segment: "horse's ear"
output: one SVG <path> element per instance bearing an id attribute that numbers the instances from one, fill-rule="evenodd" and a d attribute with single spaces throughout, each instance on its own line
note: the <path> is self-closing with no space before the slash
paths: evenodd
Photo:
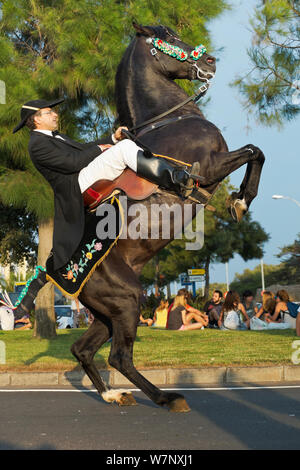
<path id="1" fill-rule="evenodd" d="M 139 34 L 140 34 L 144 36 L 150 37 L 154 37 L 155 35 L 153 29 L 150 27 L 140 25 L 134 22 L 133 21 L 133 26 L 137 32 Z"/>

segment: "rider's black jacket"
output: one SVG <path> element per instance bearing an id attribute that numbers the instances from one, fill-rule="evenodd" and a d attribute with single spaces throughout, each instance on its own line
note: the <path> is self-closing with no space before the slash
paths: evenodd
<path id="1" fill-rule="evenodd" d="M 78 175 L 81 169 L 85 167 L 96 157 L 101 153 L 98 144 L 113 144 L 111 137 L 84 144 L 76 142 L 72 140 L 64 134 L 60 134 L 65 140 L 60 139 L 56 137 L 46 135 L 37 131 L 32 131 L 31 134 L 28 149 L 33 163 L 37 169 L 50 184 L 54 192 L 54 204 L 55 208 L 53 242 L 53 266 L 55 270 L 63 266 L 68 262 L 78 246 L 81 240 L 84 229 L 84 209 L 83 200 L 78 181 Z"/>

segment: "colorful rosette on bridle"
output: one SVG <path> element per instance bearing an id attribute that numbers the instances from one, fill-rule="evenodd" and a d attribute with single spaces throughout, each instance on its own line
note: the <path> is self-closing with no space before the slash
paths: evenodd
<path id="1" fill-rule="evenodd" d="M 195 60 L 198 60 L 205 52 L 206 54 L 206 47 L 202 44 L 198 46 L 191 52 L 190 57 Z"/>
<path id="2" fill-rule="evenodd" d="M 188 54 L 182 49 L 177 46 L 175 46 L 166 42 L 159 38 L 155 38 L 152 40 L 152 44 L 153 44 L 155 48 L 168 55 L 181 61 L 185 61 L 188 57 Z"/>

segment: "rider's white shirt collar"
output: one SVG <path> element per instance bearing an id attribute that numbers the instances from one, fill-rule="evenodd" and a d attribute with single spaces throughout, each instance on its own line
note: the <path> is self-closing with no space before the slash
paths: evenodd
<path id="1" fill-rule="evenodd" d="M 53 131 L 48 130 L 34 129 L 34 131 L 36 131 L 52 137 L 53 137 L 52 132 Z M 58 135 L 56 135 L 55 138 L 59 138 L 63 140 L 65 140 L 62 136 Z"/>

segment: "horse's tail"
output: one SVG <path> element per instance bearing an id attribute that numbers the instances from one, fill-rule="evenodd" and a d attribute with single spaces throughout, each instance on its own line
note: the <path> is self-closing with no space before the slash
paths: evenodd
<path id="1" fill-rule="evenodd" d="M 27 282 L 25 287 L 21 293 L 15 305 L 14 315 L 16 320 L 21 318 L 25 315 L 28 315 L 34 307 L 34 301 L 38 293 L 43 286 L 47 283 L 46 276 L 46 269 L 42 267 L 37 265 L 35 275 Z"/>

